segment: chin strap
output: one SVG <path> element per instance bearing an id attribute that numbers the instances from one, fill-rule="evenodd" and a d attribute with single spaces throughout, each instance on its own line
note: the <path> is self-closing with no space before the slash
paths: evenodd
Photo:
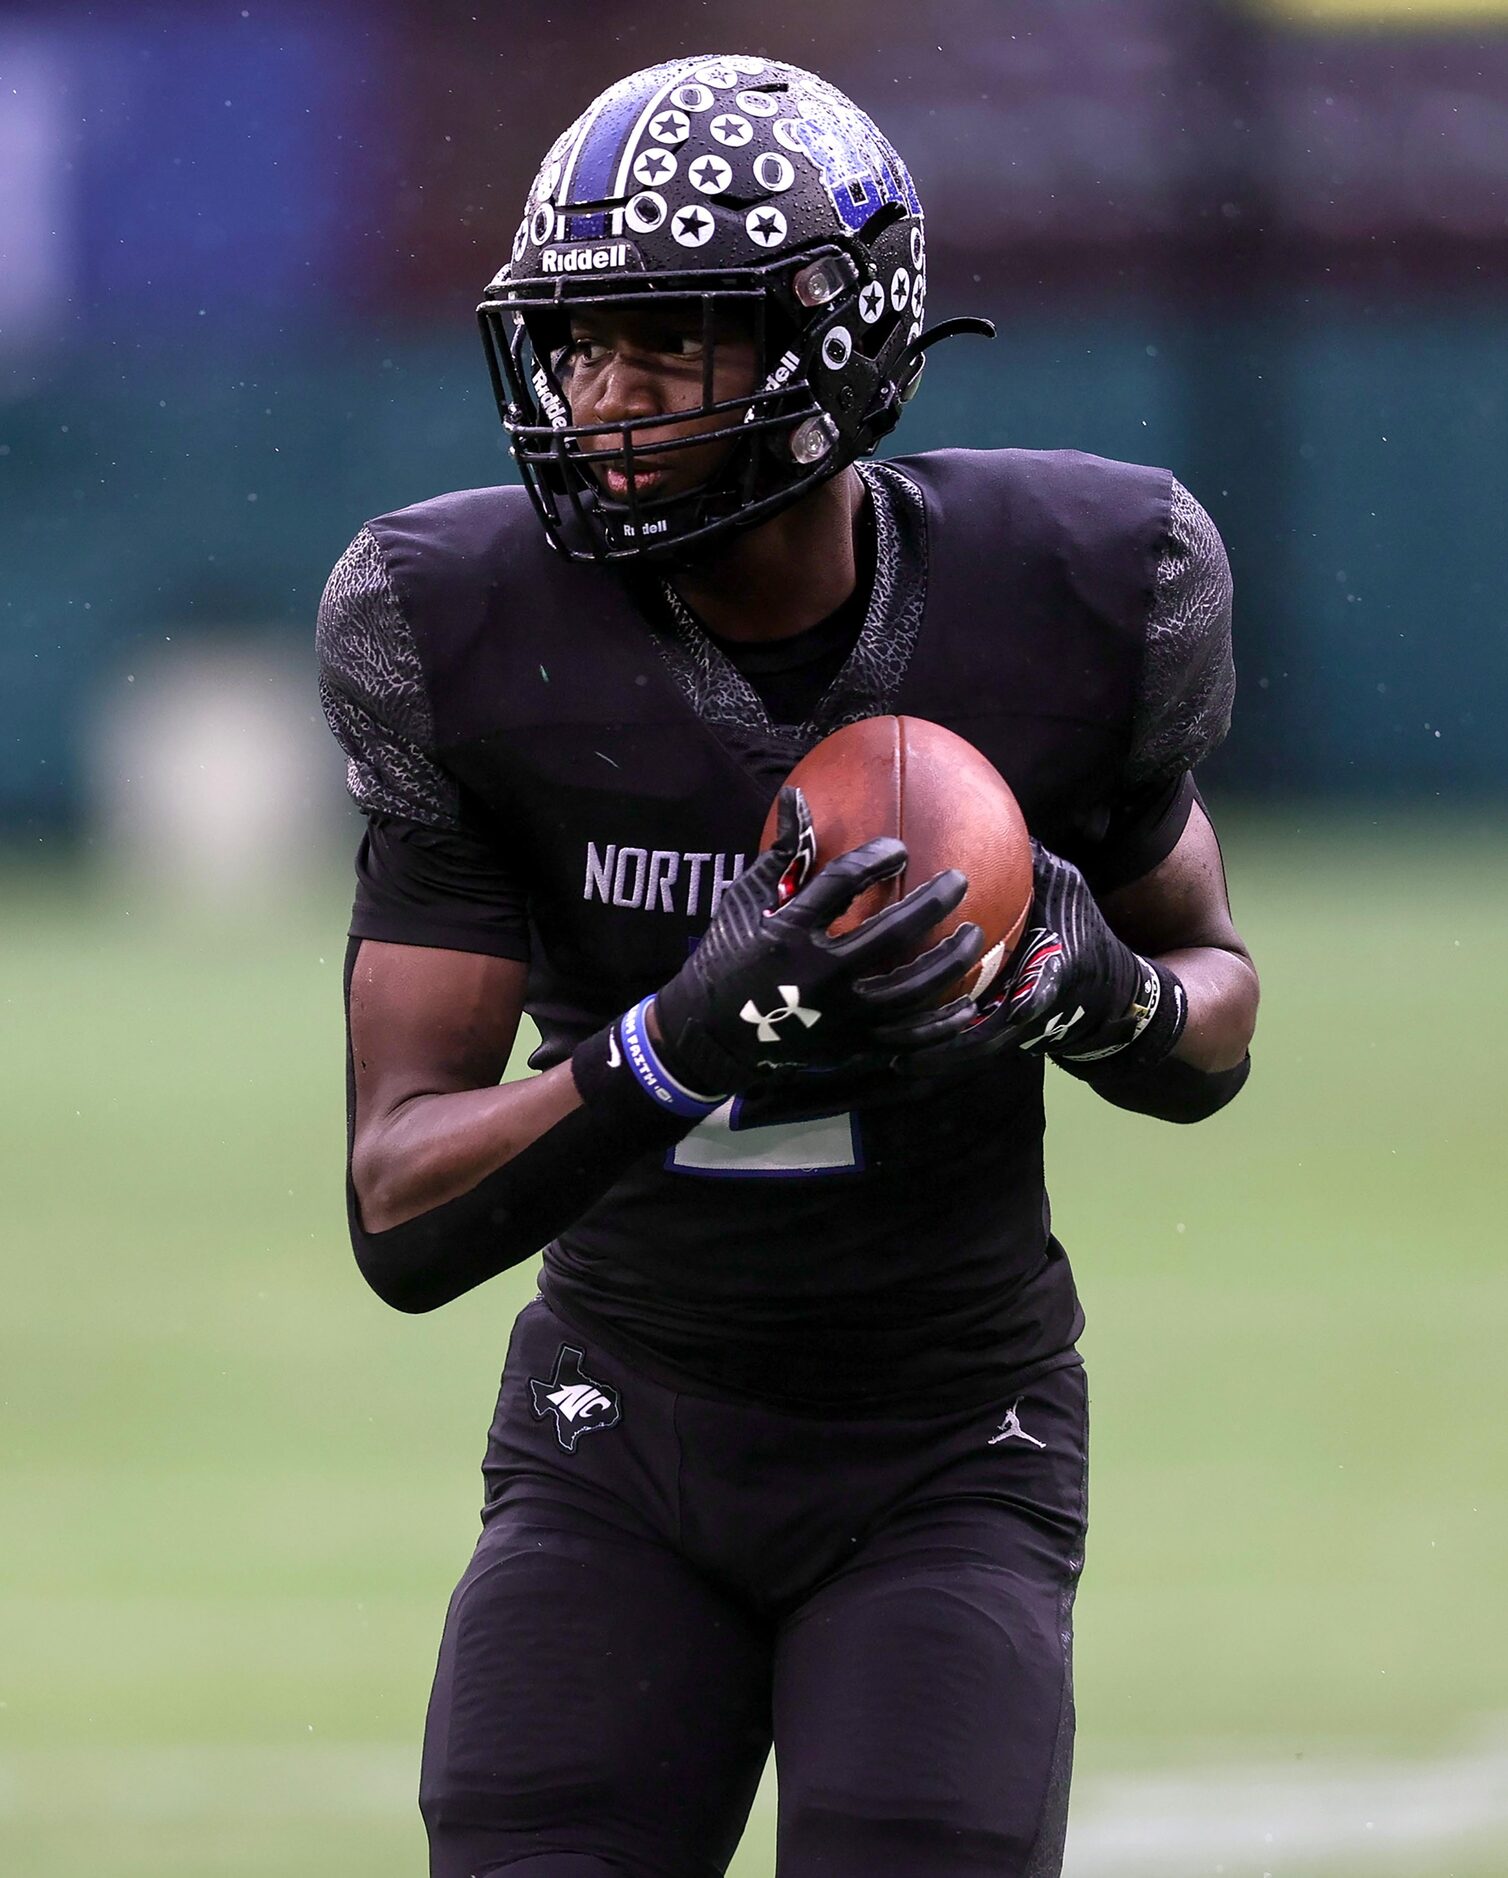
<path id="1" fill-rule="evenodd" d="M 950 337 L 967 334 L 990 338 L 996 337 L 996 327 L 994 321 L 981 316 L 960 316 L 936 324 L 921 334 L 908 350 L 905 358 L 910 359 L 923 353 L 937 342 Z"/>
<path id="2" fill-rule="evenodd" d="M 954 336 L 971 335 L 992 339 L 996 336 L 996 324 L 987 318 L 976 316 L 960 316 L 939 323 L 926 330 L 909 346 L 899 362 L 897 385 L 897 397 L 900 404 L 908 402 L 917 389 L 925 362 L 924 354 L 935 344 Z"/>
<path id="3" fill-rule="evenodd" d="M 877 436 L 885 435 L 896 426 L 902 409 L 916 394 L 924 368 L 926 352 L 937 343 L 956 336 L 970 335 L 993 339 L 997 335 L 994 321 L 978 316 L 960 316 L 938 323 L 920 334 L 901 356 L 895 381 L 881 387 L 880 407 L 871 418 Z"/>

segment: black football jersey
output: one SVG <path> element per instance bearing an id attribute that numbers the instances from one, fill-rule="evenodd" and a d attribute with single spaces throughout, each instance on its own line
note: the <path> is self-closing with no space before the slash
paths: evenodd
<path id="1" fill-rule="evenodd" d="M 552 553 L 520 488 L 448 494 L 367 524 L 333 572 L 320 612 L 321 694 L 369 827 L 360 851 L 353 937 L 465 949 L 525 960 L 543 1067 L 676 972 L 726 887 L 753 855 L 775 788 L 820 737 L 865 716 L 895 712 L 936 720 L 978 745 L 1013 786 L 1034 835 L 1081 866 L 1099 892 L 1138 878 L 1171 852 L 1190 813 L 1192 768 L 1225 735 L 1233 692 L 1226 557 L 1210 518 L 1167 472 L 1070 453 L 948 451 L 865 465 L 867 598 L 794 642 L 735 648 L 709 634 L 665 580 L 570 563 Z M 1051 1234 L 1043 1174 L 1042 1063 L 1001 1056 L 957 1084 L 874 1106 L 847 1107 L 835 1078 L 786 1079 L 731 1101 L 664 1156 L 648 1157 L 544 1250 L 543 1290 L 566 1320 L 672 1378 L 813 1407 L 983 1397 L 1071 1354 L 1082 1321 L 1065 1257 Z"/>

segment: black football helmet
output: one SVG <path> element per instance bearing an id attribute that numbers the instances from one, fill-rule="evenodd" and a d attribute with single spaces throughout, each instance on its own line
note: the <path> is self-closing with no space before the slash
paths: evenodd
<path id="1" fill-rule="evenodd" d="M 617 562 L 686 554 L 720 535 L 758 523 L 878 445 L 917 386 L 926 346 L 955 331 L 993 332 L 986 320 L 958 320 L 924 331 L 926 260 L 922 209 L 904 162 L 865 113 L 815 74 L 778 61 L 734 54 L 680 59 L 629 75 L 598 97 L 553 146 L 534 181 L 509 261 L 489 284 L 478 312 L 500 413 L 521 473 L 553 545 L 574 559 Z M 702 334 L 702 403 L 673 417 L 713 421 L 690 437 L 655 438 L 668 413 L 603 424 L 576 424 L 557 367 L 567 342 L 572 308 L 682 305 Z M 661 499 L 638 495 L 634 468 L 651 468 L 657 455 L 720 440 L 731 445 L 717 473 L 694 488 Z M 719 314 L 739 309 L 754 337 L 759 376 L 753 393 L 717 402 L 712 387 Z M 585 462 L 605 434 L 627 475 L 623 500 L 608 498 Z"/>

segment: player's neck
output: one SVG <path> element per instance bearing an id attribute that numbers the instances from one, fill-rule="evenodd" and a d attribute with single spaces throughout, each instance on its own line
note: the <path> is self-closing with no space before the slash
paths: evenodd
<path id="1" fill-rule="evenodd" d="M 731 538 L 717 556 L 677 569 L 672 581 L 684 601 L 713 632 L 732 641 L 771 641 L 790 637 L 824 620 L 852 596 L 856 585 L 855 524 L 866 495 L 862 478 L 850 467 L 762 526 Z"/>

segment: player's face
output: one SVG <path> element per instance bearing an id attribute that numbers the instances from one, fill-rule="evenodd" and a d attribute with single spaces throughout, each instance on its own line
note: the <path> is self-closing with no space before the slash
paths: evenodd
<path id="1" fill-rule="evenodd" d="M 571 315 L 569 344 L 554 359 L 554 369 L 576 424 L 608 424 L 665 415 L 665 422 L 635 428 L 633 489 L 637 498 L 673 498 L 698 486 L 716 471 L 732 446 L 731 439 L 638 457 L 642 445 L 688 438 L 735 423 L 738 413 L 676 417 L 705 405 L 753 394 L 757 381 L 756 347 L 747 323 L 735 314 L 720 313 L 712 329 L 709 401 L 706 396 L 709 364 L 699 303 L 671 303 L 655 308 L 582 308 Z M 630 491 L 621 448 L 610 432 L 584 441 L 584 452 L 594 457 L 593 473 L 608 498 L 623 501 Z"/>

